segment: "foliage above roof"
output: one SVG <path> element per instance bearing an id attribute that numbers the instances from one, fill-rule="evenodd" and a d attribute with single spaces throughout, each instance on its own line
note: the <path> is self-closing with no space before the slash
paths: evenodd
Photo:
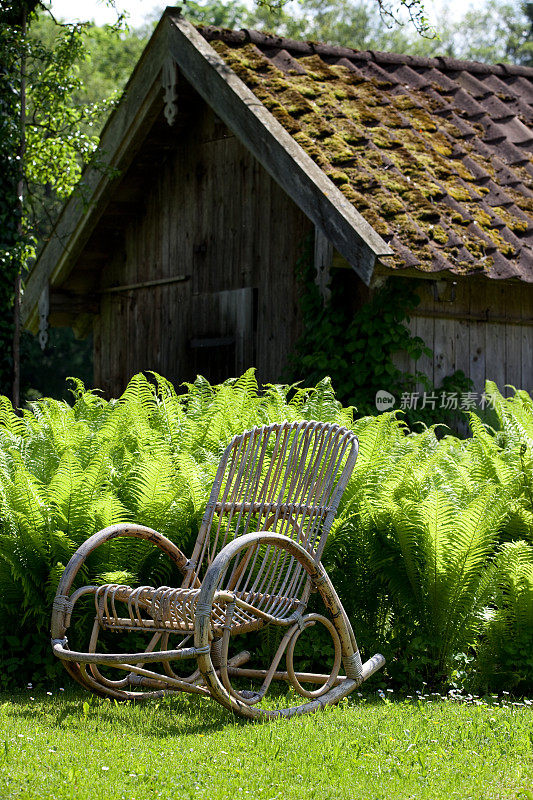
<path id="1" fill-rule="evenodd" d="M 385 261 L 391 268 L 413 268 L 427 272 L 448 271 L 457 275 L 480 273 L 492 278 L 533 281 L 533 68 L 504 65 L 493 66 L 444 58 L 430 59 L 350 49 L 289 40 L 252 31 L 230 31 L 205 27 L 201 33 L 382 237 L 393 247 L 395 255 Z"/>

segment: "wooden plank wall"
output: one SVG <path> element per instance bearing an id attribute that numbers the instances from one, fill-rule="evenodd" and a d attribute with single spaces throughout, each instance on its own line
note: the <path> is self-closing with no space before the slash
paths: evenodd
<path id="1" fill-rule="evenodd" d="M 305 237 L 312 229 L 311 223 L 207 106 L 203 106 L 194 125 L 177 139 L 175 149 L 163 164 L 154 164 L 154 181 L 147 195 L 144 213 L 127 227 L 123 246 L 102 274 L 101 288 L 186 275 L 186 281 L 102 295 L 101 313 L 95 322 L 95 383 L 109 395 L 120 394 L 131 375 L 141 370 L 156 370 L 176 383 L 193 379 L 189 341 L 198 335 L 216 334 L 217 322 L 206 332 L 205 319 L 197 319 L 199 305 L 205 308 L 206 296 L 220 294 L 220 302 L 213 300 L 213 316 L 230 316 L 241 329 L 250 315 L 250 294 L 245 294 L 247 308 L 239 315 L 226 293 L 244 289 L 255 290 L 254 319 L 248 322 L 249 334 L 236 329 L 238 342 L 235 370 L 239 374 L 250 366 L 257 366 L 260 381 L 278 380 L 299 333 L 299 320 L 295 266 Z M 255 337 L 255 342 L 246 344 L 242 338 Z M 222 317 L 219 334 L 225 333 Z"/>
<path id="2" fill-rule="evenodd" d="M 412 371 L 418 369 L 430 377 L 438 388 L 444 377 L 460 369 L 473 381 L 476 391 L 481 392 L 487 379 L 495 381 L 501 390 L 507 384 L 533 392 L 533 286 L 528 284 L 515 284 L 479 279 L 458 279 L 455 285 L 425 281 L 419 285 L 420 305 L 412 315 L 409 326 L 413 334 L 419 336 L 433 352 L 433 359 L 423 355 L 416 363 L 400 353 L 395 360 L 400 369 Z"/>

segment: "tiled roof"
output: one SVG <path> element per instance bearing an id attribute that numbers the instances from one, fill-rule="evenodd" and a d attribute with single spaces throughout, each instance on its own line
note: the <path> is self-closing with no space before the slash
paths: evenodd
<path id="1" fill-rule="evenodd" d="M 489 65 L 446 58 L 423 58 L 289 40 L 253 31 L 231 31 L 208 27 L 200 32 L 393 249 L 396 255 L 383 261 L 390 267 L 436 272 L 446 270 L 457 275 L 483 273 L 492 278 L 533 281 L 533 68 L 505 65 Z"/>

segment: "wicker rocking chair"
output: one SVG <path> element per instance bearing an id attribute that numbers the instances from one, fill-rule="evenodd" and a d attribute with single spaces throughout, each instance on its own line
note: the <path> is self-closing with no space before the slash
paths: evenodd
<path id="1" fill-rule="evenodd" d="M 385 663 L 379 653 L 363 664 L 350 623 L 321 561 L 326 538 L 357 457 L 358 443 L 354 433 L 340 426 L 313 422 L 268 424 L 234 437 L 222 457 L 192 555 L 189 560 L 171 541 L 155 531 L 139 525 L 122 524 L 107 528 L 91 536 L 71 558 L 59 583 L 52 614 L 52 649 L 73 678 L 94 693 L 119 699 L 151 698 L 182 691 L 210 696 L 237 714 L 251 719 L 307 714 L 343 699 Z M 184 576 L 180 588 L 108 584 L 72 589 L 77 573 L 95 548 L 119 536 L 146 539 L 167 554 Z M 319 623 L 325 626 L 333 640 L 334 662 L 330 673 L 321 675 L 294 671 L 295 643 L 306 628 Z M 243 668 L 250 655 L 246 650 L 230 657 L 228 652 L 231 638 L 270 625 L 285 629 L 268 670 Z M 86 594 L 94 597 L 96 614 L 87 652 L 70 651 L 66 637 L 75 603 Z M 152 636 L 144 652 L 112 653 L 96 649 L 100 632 L 143 632 Z M 262 702 L 273 680 L 286 680 L 305 701 L 289 708 L 274 708 Z M 305 612 L 311 591 L 318 591 L 330 616 Z M 255 691 L 234 689 L 231 678 L 257 679 L 262 683 Z M 175 672 L 176 661 L 195 658 L 197 668 L 186 677 Z M 277 670 L 284 653 L 287 671 Z M 346 675 L 338 674 L 342 661 Z M 169 640 L 178 637 L 174 647 Z"/>

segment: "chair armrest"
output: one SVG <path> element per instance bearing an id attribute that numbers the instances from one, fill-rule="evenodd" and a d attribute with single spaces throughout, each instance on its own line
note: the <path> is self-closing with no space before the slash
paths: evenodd
<path id="1" fill-rule="evenodd" d="M 215 558 L 206 572 L 195 608 L 195 646 L 200 652 L 198 659 L 199 667 L 210 687 L 212 693 L 220 690 L 222 699 L 223 690 L 214 670 L 207 648 L 211 635 L 211 615 L 213 602 L 216 598 L 218 586 L 231 560 L 241 551 L 257 544 L 271 545 L 285 550 L 295 557 L 307 572 L 313 584 L 319 592 L 325 605 L 331 616 L 341 642 L 342 656 L 348 678 L 358 684 L 384 664 L 383 656 L 377 655 L 363 666 L 352 627 L 341 602 L 323 565 L 299 544 L 286 536 L 266 531 L 261 531 L 256 533 L 245 534 L 228 543 Z M 351 688 L 346 688 L 345 693 L 349 692 Z M 228 594 L 222 590 L 221 595 Z"/>
<path id="2" fill-rule="evenodd" d="M 312 555 L 299 544 L 287 536 L 267 531 L 260 531 L 240 536 L 228 543 L 217 555 L 209 567 L 202 582 L 199 597 L 195 607 L 195 644 L 199 647 L 206 645 L 211 612 L 219 584 L 230 562 L 239 552 L 257 544 L 271 545 L 287 551 L 300 563 L 309 575 L 313 584 L 320 592 L 328 609 L 336 613 L 340 601 L 322 564 L 316 561 Z"/>
<path id="3" fill-rule="evenodd" d="M 52 638 L 62 638 L 69 623 L 69 595 L 75 578 L 79 570 L 89 555 L 99 546 L 115 538 L 120 537 L 140 538 L 150 542 L 161 549 L 176 565 L 181 572 L 185 575 L 191 563 L 178 547 L 163 535 L 152 529 L 137 524 L 122 523 L 105 528 L 89 537 L 78 549 L 73 555 L 67 565 L 59 582 L 54 602 L 51 625 Z M 201 584 L 196 580 L 193 588 L 198 588 Z"/>

